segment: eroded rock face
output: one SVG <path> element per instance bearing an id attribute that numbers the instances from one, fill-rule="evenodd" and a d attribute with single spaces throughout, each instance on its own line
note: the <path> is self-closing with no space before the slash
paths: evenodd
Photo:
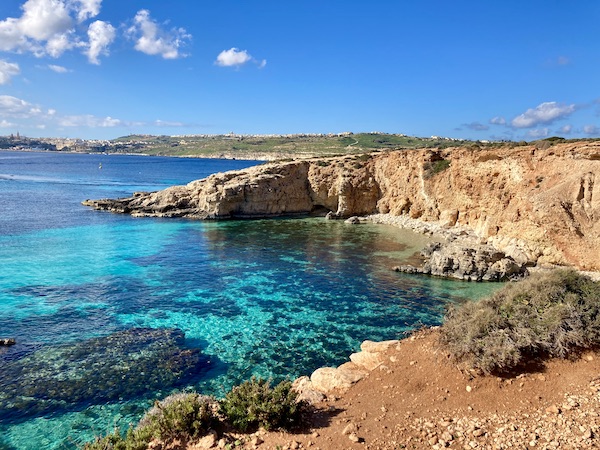
<path id="1" fill-rule="evenodd" d="M 205 179 L 155 193 L 139 193 L 128 199 L 89 201 L 84 203 L 96 208 L 142 216 L 212 218 L 261 217 L 309 213 L 316 209 L 330 210 L 332 216 L 342 218 L 380 213 L 438 222 L 448 227 L 469 227 L 486 243 L 502 251 L 517 263 L 568 264 L 583 270 L 600 271 L 600 161 L 600 143 L 580 142 L 555 145 L 544 150 L 529 146 L 486 149 L 457 148 L 444 150 L 408 150 L 357 156 L 267 164 L 245 170 L 213 175 Z"/>

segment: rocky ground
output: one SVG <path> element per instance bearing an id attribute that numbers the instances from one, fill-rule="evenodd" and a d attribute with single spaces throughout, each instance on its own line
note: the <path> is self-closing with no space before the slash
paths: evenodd
<path id="1" fill-rule="evenodd" d="M 447 356 L 437 345 L 437 330 L 424 330 L 392 346 L 380 355 L 383 362 L 345 392 L 333 390 L 324 401 L 317 403 L 315 412 L 309 416 L 309 427 L 295 433 L 260 431 L 252 435 L 229 436 L 229 440 L 209 439 L 211 446 L 225 448 L 228 441 L 233 448 L 258 449 L 432 449 L 450 448 L 471 449 L 556 449 L 600 448 L 600 352 L 587 351 L 569 360 L 554 360 L 544 363 L 534 361 L 526 371 L 504 377 L 482 376 L 461 371 L 448 362 Z M 196 444 L 189 449 L 211 448 L 206 445 Z"/>

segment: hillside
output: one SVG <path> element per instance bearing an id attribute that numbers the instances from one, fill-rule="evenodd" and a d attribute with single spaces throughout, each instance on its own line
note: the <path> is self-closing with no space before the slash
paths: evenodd
<path id="1" fill-rule="evenodd" d="M 464 144 L 468 141 L 440 138 L 421 138 L 397 134 L 375 133 L 361 133 L 271 135 L 237 135 L 232 133 L 227 135 L 152 136 L 132 135 L 119 138 L 110 142 L 111 151 L 116 152 L 142 153 L 151 155 L 268 160 L 274 160 L 298 157 L 310 157 L 349 154 L 388 149 L 408 148 L 445 147 Z"/>

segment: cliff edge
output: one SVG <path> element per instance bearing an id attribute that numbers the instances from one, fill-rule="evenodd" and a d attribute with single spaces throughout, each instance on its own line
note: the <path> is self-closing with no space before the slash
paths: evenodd
<path id="1" fill-rule="evenodd" d="M 473 231 L 480 241 L 503 251 L 520 264 L 569 265 L 585 271 L 600 271 L 600 178 L 600 143 L 581 141 L 538 148 L 534 145 L 483 149 L 476 147 L 464 147 L 441 150 L 404 150 L 322 159 L 312 159 L 266 164 L 239 171 L 215 174 L 184 186 L 175 186 L 155 193 L 135 193 L 132 197 L 123 199 L 86 200 L 83 204 L 99 209 L 142 216 L 206 219 L 267 217 L 331 211 L 338 218 L 376 214 L 407 217 L 426 222 L 435 222 L 449 229 L 465 227 Z"/>

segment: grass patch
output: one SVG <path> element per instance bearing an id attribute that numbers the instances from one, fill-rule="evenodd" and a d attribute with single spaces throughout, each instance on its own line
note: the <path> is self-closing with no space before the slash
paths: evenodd
<path id="1" fill-rule="evenodd" d="M 509 284 L 489 298 L 476 302 L 465 303 L 460 306 L 450 309 L 441 328 L 441 342 L 453 360 L 486 373 L 499 373 L 512 370 L 537 357 L 564 357 L 574 350 L 593 347 L 600 344 L 600 284 L 572 270 L 557 270 L 549 273 L 535 274 L 521 282 Z"/>

